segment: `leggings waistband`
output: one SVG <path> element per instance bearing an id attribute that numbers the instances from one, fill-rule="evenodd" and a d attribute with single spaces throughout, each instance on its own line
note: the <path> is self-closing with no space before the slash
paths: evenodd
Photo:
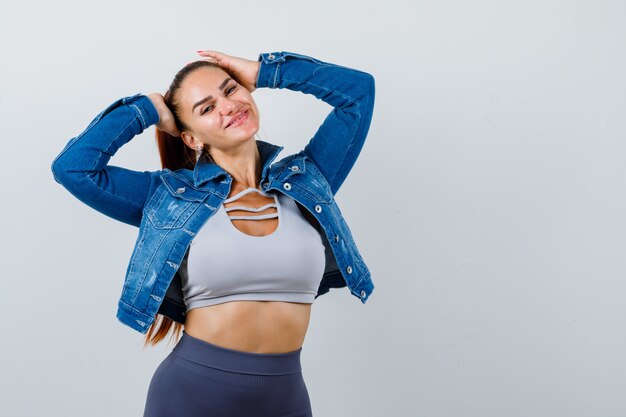
<path id="1" fill-rule="evenodd" d="M 172 353 L 196 363 L 206 366 L 227 371 L 243 373 L 266 375 L 280 375 L 297 373 L 301 372 L 301 355 L 302 347 L 292 352 L 280 353 L 261 353 L 247 352 L 218 346 L 192 336 L 183 330 L 181 338 L 173 349 Z"/>

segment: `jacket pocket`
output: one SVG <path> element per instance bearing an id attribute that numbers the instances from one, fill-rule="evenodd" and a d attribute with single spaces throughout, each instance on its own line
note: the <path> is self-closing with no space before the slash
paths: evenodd
<path id="1" fill-rule="evenodd" d="M 329 204 L 333 201 L 333 195 L 330 186 L 326 179 L 312 161 L 306 157 L 299 159 L 295 159 L 291 162 L 289 167 L 284 170 L 279 179 L 282 184 L 288 183 L 300 195 L 316 203 Z"/>
<path id="2" fill-rule="evenodd" d="M 194 188 L 184 181 L 172 174 L 169 169 L 165 169 L 164 173 L 160 176 L 162 183 L 152 197 L 144 209 L 144 214 L 155 228 L 160 229 L 174 229 L 182 227 L 193 213 L 199 204 L 205 200 L 209 194 L 200 190 Z"/>
<path id="3" fill-rule="evenodd" d="M 192 202 L 173 198 L 165 188 L 162 188 L 155 193 L 144 209 L 144 214 L 148 219 L 152 226 L 158 229 L 173 229 L 182 227 L 190 216 L 191 211 Z"/>

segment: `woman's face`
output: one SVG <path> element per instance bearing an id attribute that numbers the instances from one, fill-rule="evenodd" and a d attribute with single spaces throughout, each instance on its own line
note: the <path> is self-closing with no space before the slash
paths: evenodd
<path id="1" fill-rule="evenodd" d="M 195 149 L 197 145 L 201 143 L 210 150 L 211 146 L 226 152 L 247 141 L 252 140 L 259 128 L 260 119 L 257 106 L 250 92 L 234 80 L 222 68 L 210 67 L 200 67 L 187 76 L 180 89 L 180 103 L 182 111 L 182 118 L 189 128 L 181 133 L 181 137 L 187 145 Z M 243 114 L 243 119 L 238 119 Z"/>

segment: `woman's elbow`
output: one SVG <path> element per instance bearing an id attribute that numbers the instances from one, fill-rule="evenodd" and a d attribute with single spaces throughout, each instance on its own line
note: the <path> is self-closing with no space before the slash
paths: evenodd
<path id="1" fill-rule="evenodd" d="M 54 179 L 57 183 L 62 184 L 66 181 L 67 175 L 66 177 L 67 171 L 66 167 L 63 164 L 61 159 L 57 156 L 52 162 L 50 166 L 51 171 Z"/>

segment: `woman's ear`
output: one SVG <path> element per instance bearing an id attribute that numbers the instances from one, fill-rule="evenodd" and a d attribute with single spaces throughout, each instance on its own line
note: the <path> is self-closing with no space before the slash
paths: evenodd
<path id="1" fill-rule="evenodd" d="M 187 146 L 195 150 L 199 142 L 191 135 L 186 131 L 182 131 L 180 137 Z"/>

